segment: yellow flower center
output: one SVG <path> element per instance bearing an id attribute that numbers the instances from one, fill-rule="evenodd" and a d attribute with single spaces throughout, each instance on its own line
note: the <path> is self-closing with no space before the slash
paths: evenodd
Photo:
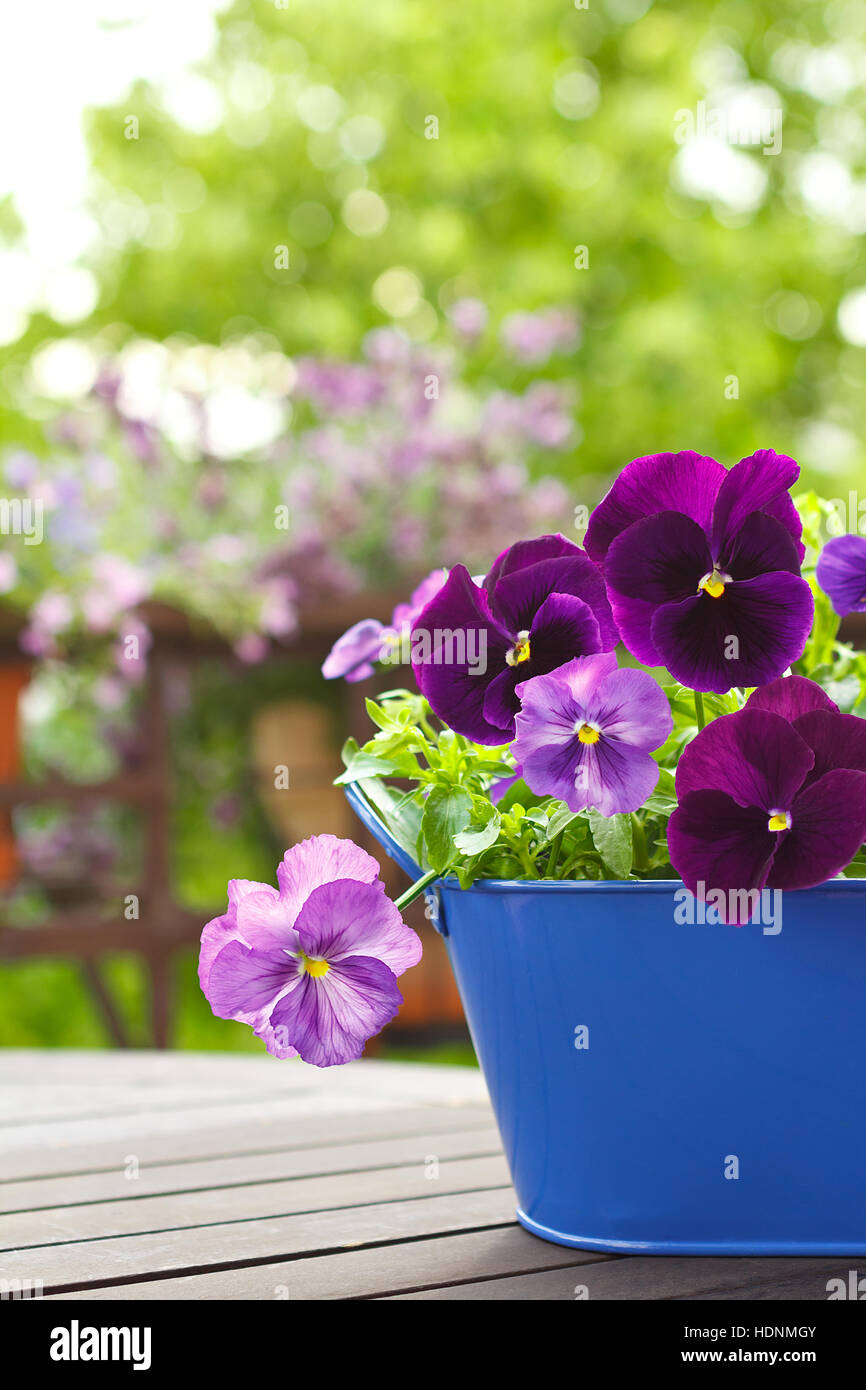
<path id="1" fill-rule="evenodd" d="M 517 639 L 515 645 L 506 654 L 506 661 L 509 666 L 515 666 L 530 659 L 530 653 L 529 630 L 523 630 L 517 634 Z"/>
<path id="2" fill-rule="evenodd" d="M 792 818 L 790 812 L 784 811 L 774 811 L 770 816 L 768 822 L 768 831 L 778 833 L 790 829 L 792 824 Z"/>
<path id="3" fill-rule="evenodd" d="M 326 960 L 318 958 L 310 958 L 302 951 L 300 952 L 301 968 L 302 972 L 304 971 L 314 978 L 319 978 L 325 976 L 331 968 L 329 964 Z"/>
<path id="4" fill-rule="evenodd" d="M 591 745 L 597 743 L 600 738 L 600 731 L 584 721 L 577 729 L 578 740 L 583 744 Z"/>
<path id="5" fill-rule="evenodd" d="M 699 591 L 703 591 L 711 597 L 717 599 L 724 595 L 726 583 L 730 581 L 730 576 L 714 568 L 714 570 L 702 578 L 698 586 Z"/>

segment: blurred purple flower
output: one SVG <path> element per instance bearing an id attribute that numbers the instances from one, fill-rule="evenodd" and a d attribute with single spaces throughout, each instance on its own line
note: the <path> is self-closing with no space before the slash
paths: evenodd
<path id="1" fill-rule="evenodd" d="M 866 538 L 853 534 L 831 539 L 824 547 L 817 563 L 816 578 L 821 588 L 829 596 L 838 615 L 845 616 L 850 613 L 866 611 Z"/>
<path id="2" fill-rule="evenodd" d="M 468 341 L 472 341 L 481 336 L 486 328 L 489 316 L 486 305 L 477 298 L 466 297 L 457 300 L 448 311 L 448 318 L 459 335 Z"/>
<path id="3" fill-rule="evenodd" d="M 513 357 L 525 365 L 541 365 L 555 353 L 572 351 L 579 343 L 579 329 L 577 317 L 568 310 L 552 309 L 532 313 L 522 312 L 509 315 L 502 324 L 501 335 L 503 344 Z"/>

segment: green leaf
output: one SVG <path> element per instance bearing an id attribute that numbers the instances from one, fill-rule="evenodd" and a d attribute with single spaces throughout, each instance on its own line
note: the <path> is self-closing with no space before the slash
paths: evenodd
<path id="1" fill-rule="evenodd" d="M 455 837 L 468 826 L 471 818 L 472 806 L 471 796 L 461 787 L 433 786 L 427 798 L 423 812 L 421 826 L 431 867 L 443 873 L 451 864 L 455 857 Z"/>
<path id="2" fill-rule="evenodd" d="M 418 851 L 422 813 L 419 805 L 405 793 L 391 787 L 376 777 L 358 783 L 363 794 L 397 842 L 416 862 L 420 862 Z"/>
<path id="3" fill-rule="evenodd" d="M 626 879 L 631 871 L 633 859 L 632 825 L 630 815 L 618 814 L 606 818 L 595 811 L 590 811 L 588 815 L 593 841 L 607 869 L 617 878 Z"/>
<path id="4" fill-rule="evenodd" d="M 584 818 L 583 812 L 573 812 L 566 806 L 561 806 L 550 819 L 546 828 L 546 838 L 549 842 L 575 821 Z"/>
<path id="5" fill-rule="evenodd" d="M 340 786 L 372 777 L 398 774 L 401 770 L 401 765 L 395 761 L 378 757 L 363 751 L 359 751 L 352 758 L 344 773 L 336 779 L 334 784 Z"/>
<path id="6" fill-rule="evenodd" d="M 380 729 L 389 731 L 393 730 L 395 722 L 394 717 L 385 710 L 378 704 L 370 698 L 366 698 L 365 705 L 367 713 L 372 722 Z"/>
<path id="7" fill-rule="evenodd" d="M 492 813 L 485 824 L 479 826 L 473 825 L 456 835 L 454 842 L 457 849 L 462 853 L 468 856 L 478 855 L 494 845 L 499 837 L 501 820 L 498 812 L 495 807 L 489 807 Z"/>

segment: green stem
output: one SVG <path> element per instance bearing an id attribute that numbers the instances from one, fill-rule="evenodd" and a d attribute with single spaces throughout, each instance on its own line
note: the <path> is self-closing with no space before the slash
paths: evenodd
<path id="1" fill-rule="evenodd" d="M 559 857 L 564 835 L 564 830 L 562 830 L 553 839 L 551 846 L 547 867 L 546 877 L 550 878 L 554 878 L 554 872 Z"/>
<path id="2" fill-rule="evenodd" d="M 648 860 L 646 838 L 643 824 L 636 813 L 632 813 L 633 839 L 635 862 L 635 867 L 638 872 L 646 872 L 648 865 Z"/>
<path id="3" fill-rule="evenodd" d="M 408 888 L 395 902 L 396 908 L 401 911 L 422 894 L 428 886 L 441 876 L 437 870 L 430 870 Z"/>
<path id="4" fill-rule="evenodd" d="M 706 724 L 706 719 L 702 692 L 694 691 L 694 701 L 698 731 L 703 730 Z"/>

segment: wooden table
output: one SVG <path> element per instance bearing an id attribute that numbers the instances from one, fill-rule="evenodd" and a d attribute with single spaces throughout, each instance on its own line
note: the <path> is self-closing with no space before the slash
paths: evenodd
<path id="1" fill-rule="evenodd" d="M 9 1050 L 0 1052 L 0 1279 L 41 1281 L 45 1297 L 60 1300 L 233 1300 L 316 1299 L 575 1300 L 827 1299 L 827 1279 L 846 1275 L 855 1260 L 611 1257 L 551 1245 L 525 1232 L 514 1220 L 514 1197 L 480 1073 L 472 1069 L 369 1061 L 323 1071 L 263 1055 Z"/>

